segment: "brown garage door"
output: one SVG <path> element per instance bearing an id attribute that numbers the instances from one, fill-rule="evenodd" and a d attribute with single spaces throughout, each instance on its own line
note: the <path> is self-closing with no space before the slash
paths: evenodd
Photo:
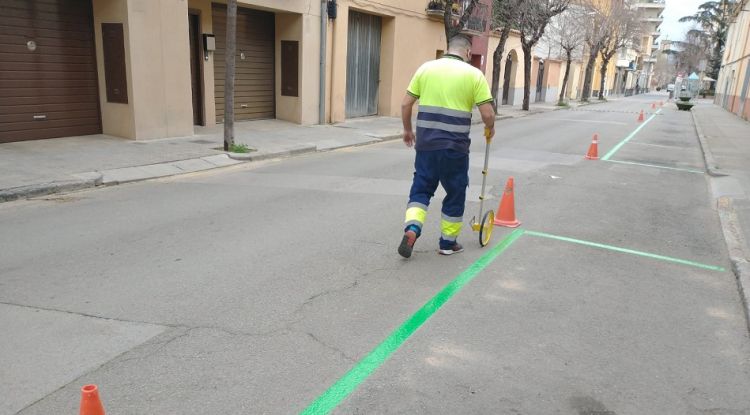
<path id="1" fill-rule="evenodd" d="M 275 117 L 274 68 L 274 39 L 275 33 L 274 14 L 250 9 L 238 8 L 237 25 L 237 45 L 235 91 L 235 120 L 267 119 Z M 214 54 L 216 114 L 217 122 L 224 122 L 224 96 L 226 28 L 226 6 L 213 4 L 213 29 L 216 40 L 216 50 Z"/>
<path id="2" fill-rule="evenodd" d="M 5 142 L 101 133 L 91 0 L 1 0 L 0 5 L 0 142 Z"/>

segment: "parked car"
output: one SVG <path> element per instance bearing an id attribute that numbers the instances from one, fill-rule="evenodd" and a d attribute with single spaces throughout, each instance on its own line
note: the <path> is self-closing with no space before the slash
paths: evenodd
<path id="1" fill-rule="evenodd" d="M 675 84 L 668 84 L 667 87 L 667 91 L 672 92 L 673 92 L 675 88 Z"/>

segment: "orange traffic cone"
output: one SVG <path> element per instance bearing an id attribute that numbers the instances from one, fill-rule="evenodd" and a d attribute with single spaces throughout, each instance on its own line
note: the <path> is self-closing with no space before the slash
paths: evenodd
<path id="1" fill-rule="evenodd" d="M 640 112 L 640 114 L 637 120 L 639 122 L 643 122 L 644 120 L 644 113 L 642 109 Z"/>
<path id="2" fill-rule="evenodd" d="M 659 106 L 662 107 L 663 107 L 663 101 L 659 101 Z"/>
<path id="3" fill-rule="evenodd" d="M 106 415 L 102 404 L 99 398 L 98 390 L 97 386 L 92 384 L 93 385 L 86 385 L 82 387 L 82 392 L 79 415 Z"/>
<path id="4" fill-rule="evenodd" d="M 501 201 L 498 208 L 498 213 L 493 223 L 498 226 L 513 227 L 511 228 L 518 227 L 521 223 L 515 218 L 514 199 L 514 178 L 510 177 L 507 182 Z"/>
<path id="5" fill-rule="evenodd" d="M 651 109 L 656 109 L 656 104 L 654 103 L 651 104 Z"/>
<path id="6" fill-rule="evenodd" d="M 592 142 L 590 146 L 587 154 L 584 158 L 591 160 L 597 160 L 599 159 L 598 154 L 598 134 L 594 134 L 592 140 Z"/>

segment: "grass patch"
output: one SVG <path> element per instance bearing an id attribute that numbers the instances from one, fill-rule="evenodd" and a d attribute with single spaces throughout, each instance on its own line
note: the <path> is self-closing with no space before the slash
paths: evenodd
<path id="1" fill-rule="evenodd" d="M 237 143 L 233 144 L 229 147 L 229 151 L 235 153 L 248 153 L 252 150 L 245 144 L 235 144 Z"/>

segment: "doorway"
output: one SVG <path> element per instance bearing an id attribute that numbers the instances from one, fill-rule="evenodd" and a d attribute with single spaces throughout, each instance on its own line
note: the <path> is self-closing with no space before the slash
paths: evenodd
<path id="1" fill-rule="evenodd" d="M 535 96 L 535 102 L 542 102 L 544 99 L 543 89 L 544 83 L 543 81 L 545 68 L 544 61 L 540 59 L 538 66 L 537 78 Z"/>
<path id="2" fill-rule="evenodd" d="M 199 11 L 190 10 L 188 14 L 189 26 L 191 83 L 193 115 L 193 125 L 204 125 L 203 114 L 203 93 L 202 89 L 203 85 L 202 78 L 202 55 L 200 21 L 200 16 Z"/>
<path id="3" fill-rule="evenodd" d="M 380 16 L 351 11 L 349 13 L 348 34 L 346 92 L 345 110 L 347 118 L 377 115 L 379 79 L 381 31 L 382 24 Z"/>
<path id="4" fill-rule="evenodd" d="M 502 105 L 513 104 L 510 101 L 510 94 L 511 72 L 513 64 L 512 54 L 509 53 L 506 60 L 504 74 L 503 92 L 502 99 Z"/>

